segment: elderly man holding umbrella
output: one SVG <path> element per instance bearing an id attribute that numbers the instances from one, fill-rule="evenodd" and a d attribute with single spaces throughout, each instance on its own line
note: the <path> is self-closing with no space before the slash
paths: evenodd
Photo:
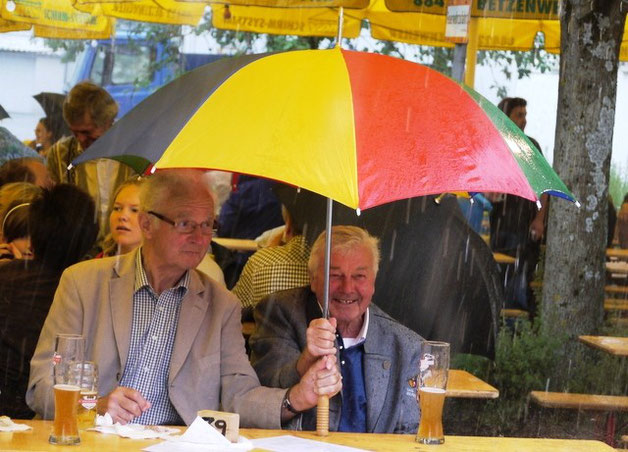
<path id="1" fill-rule="evenodd" d="M 408 380 L 418 373 L 419 354 L 422 338 L 390 317 L 371 302 L 379 260 L 378 240 L 363 229 L 353 226 L 334 226 L 332 230 L 329 301 L 330 319 L 321 318 L 321 304 L 324 297 L 324 259 L 325 231 L 314 243 L 308 264 L 311 286 L 278 292 L 261 301 L 255 309 L 256 330 L 250 338 L 252 364 L 263 384 L 276 387 L 289 387 L 300 379 L 311 365 L 323 356 L 337 355 L 343 379 L 342 396 L 338 395 L 330 400 L 330 430 L 335 431 L 382 433 L 415 433 L 418 427 L 419 413 L 415 390 L 408 385 Z M 313 431 L 317 412 L 311 408 L 296 420 L 296 427 Z"/>

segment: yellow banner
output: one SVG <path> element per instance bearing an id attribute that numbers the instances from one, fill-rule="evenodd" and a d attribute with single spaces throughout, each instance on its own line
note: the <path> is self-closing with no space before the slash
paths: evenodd
<path id="1" fill-rule="evenodd" d="M 400 12 L 414 12 L 421 13 L 445 15 L 446 13 L 447 0 L 385 0 L 386 7 L 391 11 Z"/>
<path id="2" fill-rule="evenodd" d="M 86 30 L 95 31 L 102 31 L 111 25 L 106 17 L 98 17 L 78 10 L 72 7 L 71 0 L 12 0 L 8 6 L 9 0 L 2 0 L 2 5 L 0 9 L 0 16 L 5 19 L 13 21 L 23 22 L 50 27 L 61 28 L 74 28 L 79 27 Z"/>
<path id="3" fill-rule="evenodd" d="M 110 19 L 111 27 L 102 31 L 93 31 L 77 29 L 71 29 L 47 27 L 38 25 L 34 25 L 34 36 L 39 38 L 62 39 L 109 39 L 112 35 L 115 29 L 114 25 L 115 21 L 114 19 Z"/>
<path id="4" fill-rule="evenodd" d="M 18 31 L 29 30 L 31 27 L 31 25 L 26 23 L 20 22 L 16 22 L 8 20 L 0 19 L 0 33 L 7 32 Z"/>
<path id="5" fill-rule="evenodd" d="M 560 0 L 473 0 L 471 12 L 471 17 L 488 18 L 501 18 L 535 20 L 559 20 L 558 12 Z M 419 12 L 433 14 L 446 14 L 446 0 L 386 0 L 386 5 L 390 11 L 405 12 Z"/>
<path id="6" fill-rule="evenodd" d="M 360 9 L 365 8 L 369 5 L 369 0 L 177 0 L 175 1 L 186 3 L 195 3 L 199 2 L 215 4 L 222 4 L 246 6 L 278 7 L 282 8 L 310 8 L 333 7 L 343 7 L 353 9 Z"/>
<path id="7" fill-rule="evenodd" d="M 96 14 L 122 19 L 145 22 L 180 25 L 190 25 L 195 26 L 200 22 L 206 5 L 202 3 L 184 3 L 171 0 L 132 0 L 96 3 L 92 0 L 75 0 L 74 7 L 82 11 L 90 11 Z"/>
<path id="8" fill-rule="evenodd" d="M 223 29 L 260 33 L 281 34 L 305 36 L 316 36 L 333 37 L 337 35 L 338 21 L 338 14 L 336 10 L 324 8 L 316 9 L 304 9 L 249 7 L 234 5 L 227 8 L 223 5 L 212 4 L 212 25 L 218 28 Z M 351 38 L 359 36 L 361 21 L 345 15 L 343 23 L 343 37 Z"/>

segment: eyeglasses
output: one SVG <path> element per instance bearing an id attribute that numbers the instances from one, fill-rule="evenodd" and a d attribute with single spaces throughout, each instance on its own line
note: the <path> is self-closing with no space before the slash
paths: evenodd
<path id="1" fill-rule="evenodd" d="M 200 224 L 193 221 L 188 220 L 174 221 L 161 214 L 157 213 L 153 211 L 146 212 L 154 216 L 160 220 L 172 225 L 177 232 L 183 234 L 191 234 L 199 227 L 202 234 L 205 235 L 211 235 L 212 233 L 213 223 L 206 221 L 200 223 Z"/>

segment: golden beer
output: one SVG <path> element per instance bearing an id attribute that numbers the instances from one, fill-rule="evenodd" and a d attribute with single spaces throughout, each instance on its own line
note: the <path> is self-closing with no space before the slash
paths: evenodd
<path id="1" fill-rule="evenodd" d="M 95 426 L 97 394 L 97 391 L 81 389 L 77 408 L 78 428 L 82 430 L 93 427 Z"/>
<path id="2" fill-rule="evenodd" d="M 430 387 L 420 387 L 418 393 L 419 402 L 421 411 L 420 423 L 417 437 L 417 441 L 424 444 L 442 444 L 444 441 L 444 437 L 442 421 L 442 415 L 445 397 L 445 390 L 440 388 Z"/>
<path id="3" fill-rule="evenodd" d="M 56 444 L 67 445 L 80 444 L 80 439 L 78 434 L 77 411 L 77 407 L 80 391 L 80 386 L 64 384 L 54 384 L 55 412 L 53 427 L 53 432 L 49 439 L 49 443 Z"/>

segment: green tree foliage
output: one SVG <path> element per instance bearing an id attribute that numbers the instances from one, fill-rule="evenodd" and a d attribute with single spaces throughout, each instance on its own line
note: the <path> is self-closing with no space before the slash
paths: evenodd
<path id="1" fill-rule="evenodd" d="M 611 196 L 616 209 L 620 207 L 625 196 L 628 192 L 628 172 L 626 167 L 622 166 L 613 165 L 610 170 L 609 193 Z"/>

